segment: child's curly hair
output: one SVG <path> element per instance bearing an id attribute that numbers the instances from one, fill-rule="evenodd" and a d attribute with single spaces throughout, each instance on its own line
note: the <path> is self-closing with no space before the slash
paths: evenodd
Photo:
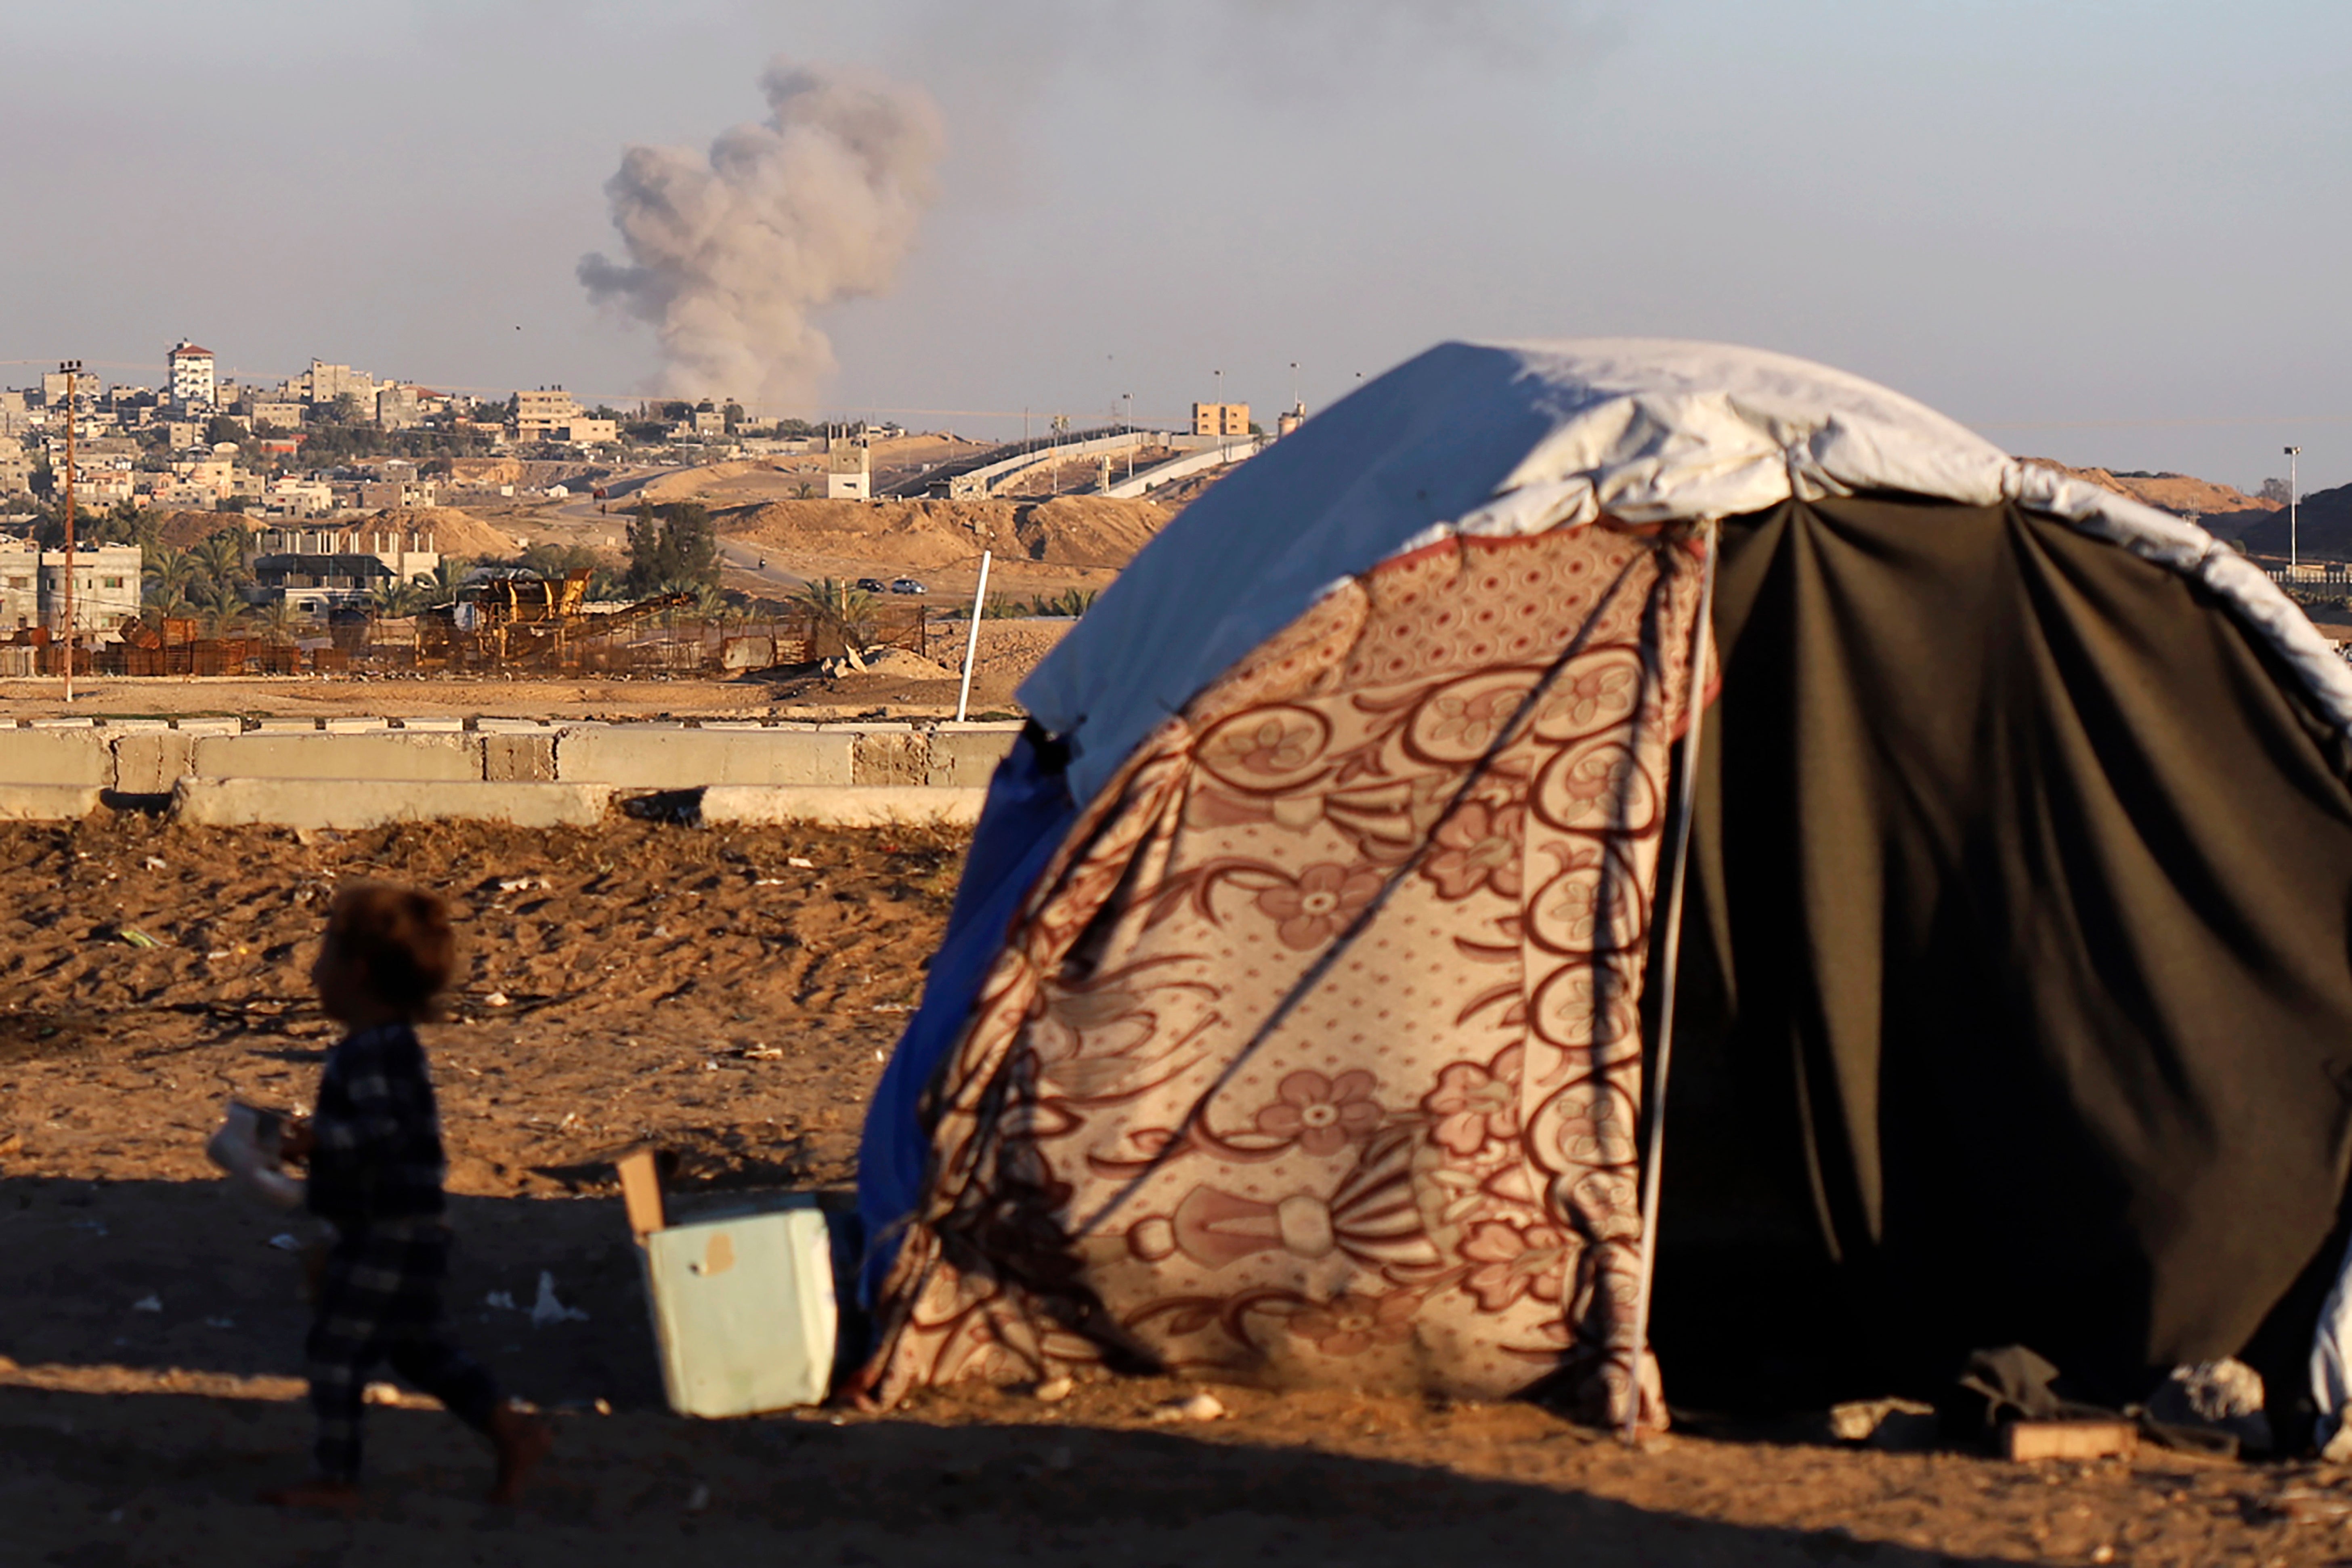
<path id="1" fill-rule="evenodd" d="M 325 936 L 336 952 L 365 966 L 369 990 L 383 1004 L 419 1022 L 435 1016 L 435 998 L 450 983 L 456 960 L 454 933 L 444 900 L 423 889 L 362 881 L 339 889 L 330 909 Z"/>

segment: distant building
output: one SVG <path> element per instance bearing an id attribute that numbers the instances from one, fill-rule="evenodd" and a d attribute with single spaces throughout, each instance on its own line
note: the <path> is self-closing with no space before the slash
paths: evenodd
<path id="1" fill-rule="evenodd" d="M 842 443 L 835 446 L 827 454 L 827 500 L 871 500 L 871 450 L 866 445 Z"/>
<path id="2" fill-rule="evenodd" d="M 553 432 L 570 425 L 582 413 L 573 398 L 560 386 L 516 392 L 516 439 L 522 441 L 543 441 L 556 438 Z"/>
<path id="3" fill-rule="evenodd" d="M 619 421 L 575 416 L 556 430 L 555 438 L 572 445 L 610 444 L 620 439 Z"/>
<path id="4" fill-rule="evenodd" d="M 289 477 L 273 480 L 262 496 L 265 513 L 275 516 L 307 517 L 322 515 L 334 509 L 333 487 L 323 481 L 300 479 Z"/>
<path id="5" fill-rule="evenodd" d="M 305 423 L 306 408 L 302 403 L 289 401 L 256 402 L 247 405 L 250 418 L 255 426 L 268 426 L 285 429 L 298 429 Z"/>
<path id="6" fill-rule="evenodd" d="M 332 405 L 346 394 L 355 398 L 362 418 L 374 417 L 376 390 L 373 376 L 354 371 L 349 366 L 313 360 L 304 375 L 298 379 L 301 396 L 314 407 Z"/>
<path id="7" fill-rule="evenodd" d="M 217 392 L 215 357 L 211 352 L 184 339 L 168 352 L 166 384 L 170 405 L 182 412 L 209 412 L 215 405 Z"/>
<path id="8" fill-rule="evenodd" d="M 68 558 L 63 550 L 44 550 L 28 539 L 0 540 L 0 632 L 41 626 L 61 635 L 65 630 L 65 599 Z M 71 556 L 74 627 L 84 635 L 110 631 L 140 610 L 143 560 L 142 549 L 133 543 L 79 547 Z"/>
<path id="9" fill-rule="evenodd" d="M 257 553 L 252 563 L 257 593 L 263 603 L 281 598 L 300 613 L 318 616 L 341 605 L 364 602 L 376 589 L 394 583 L 432 578 L 442 560 L 431 532 L 420 536 L 409 531 L 325 530 L 264 530 L 255 536 Z"/>
<path id="10" fill-rule="evenodd" d="M 32 455 L 17 439 L 0 434 L 0 499 L 29 490 L 34 465 Z"/>
<path id="11" fill-rule="evenodd" d="M 422 422 L 424 409 L 417 387 L 397 384 L 386 384 L 378 389 L 375 400 L 374 416 L 378 424 L 385 429 L 399 429 L 414 427 Z"/>
<path id="12" fill-rule="evenodd" d="M 370 510 L 433 509 L 439 505 L 439 486 L 434 482 L 395 479 L 362 481 L 356 486 L 356 502 L 361 509 Z"/>
<path id="13" fill-rule="evenodd" d="M 1245 403 L 1196 403 L 1192 405 L 1192 435 L 1207 437 L 1224 437 L 1245 436 L 1249 433 L 1250 405 Z"/>
<path id="14" fill-rule="evenodd" d="M 42 395 L 44 404 L 50 407 L 62 407 L 67 400 L 69 379 L 65 372 L 46 373 L 42 378 Z M 79 374 L 72 389 L 78 395 L 80 408 L 87 410 L 100 398 L 102 390 L 100 377 L 94 373 L 85 371 Z"/>

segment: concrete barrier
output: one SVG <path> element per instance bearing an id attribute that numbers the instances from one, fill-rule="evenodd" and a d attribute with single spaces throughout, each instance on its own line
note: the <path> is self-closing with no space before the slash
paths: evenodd
<path id="1" fill-rule="evenodd" d="M 377 733 L 269 732 L 197 738 L 189 771 L 198 777 L 336 780 L 481 781 L 485 775 L 480 738 L 461 734 L 384 731 Z"/>
<path id="2" fill-rule="evenodd" d="M 984 728 L 943 727 L 928 736 L 928 767 L 922 782 L 933 787 L 976 787 L 984 789 L 996 768 L 1013 748 L 1020 734 L 1017 724 Z"/>
<path id="3" fill-rule="evenodd" d="M 650 789 L 685 789 L 720 784 L 849 785 L 856 783 L 855 763 L 857 734 L 793 731 L 711 731 L 661 728 L 650 725 L 566 726 L 556 739 L 555 772 L 559 780 Z"/>
<path id="4" fill-rule="evenodd" d="M 106 736 L 91 728 L 23 728 L 0 730 L 0 783 L 34 784 L 58 784 L 107 788 L 113 784 L 113 758 Z"/>
<path id="5" fill-rule="evenodd" d="M 102 791 L 93 784 L 0 783 L 0 822 L 45 822 L 79 820 L 98 809 Z"/>
<path id="6" fill-rule="evenodd" d="M 901 826 L 971 826 L 978 821 L 986 793 L 985 789 L 913 786 L 770 786 L 715 785 L 701 792 L 700 817 L 707 824 L 749 825 L 809 823 L 839 827 L 870 828 Z"/>
<path id="7" fill-rule="evenodd" d="M 591 826 L 604 819 L 614 791 L 597 784 L 431 780 L 183 777 L 174 787 L 172 813 L 176 820 L 201 826 L 272 825 L 294 827 L 360 829 L 397 822 L 480 819 L 526 827 Z"/>
<path id="8" fill-rule="evenodd" d="M 113 788 L 118 794 L 129 795 L 163 795 L 171 793 L 177 779 L 194 772 L 194 750 L 201 736 L 170 730 L 142 730 L 119 735 L 113 742 Z"/>
<path id="9" fill-rule="evenodd" d="M 159 720 L 55 721 L 23 726 L 0 724 L 0 784 L 151 799 L 173 795 L 182 780 L 254 784 L 273 781 L 305 786 L 298 795 L 328 795 L 352 784 L 580 785 L 601 791 L 806 790 L 980 791 L 1017 739 L 1018 723 L 918 725 L 906 722 L 763 724 L 756 721 L 713 721 L 698 728 L 674 723 L 560 723 L 485 719 L 467 730 L 457 721 L 416 721 L 397 729 L 383 719 L 337 719 L 329 729 L 310 721 L 271 721 L 268 728 L 244 729 L 236 719 L 191 718 L 173 723 Z M 233 818 L 325 825 L 315 810 L 287 807 L 289 816 Z M 26 806 L 47 816 L 84 796 L 73 792 Z M 218 798 L 292 801 L 294 794 L 233 792 Z M 197 813 L 232 810 L 200 790 Z M 893 820 L 909 819 L 903 800 L 887 808 Z M 498 796 L 460 795 L 448 799 L 496 801 Z M 930 821 L 938 813 L 923 806 L 914 817 Z"/>

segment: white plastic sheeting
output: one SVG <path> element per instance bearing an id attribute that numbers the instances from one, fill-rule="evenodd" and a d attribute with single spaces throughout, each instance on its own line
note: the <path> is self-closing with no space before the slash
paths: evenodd
<path id="1" fill-rule="evenodd" d="M 1022 687 L 1020 699 L 1043 726 L 1072 742 L 1071 793 L 1088 800 L 1145 734 L 1327 589 L 1392 555 L 1456 534 L 1519 535 L 1611 516 L 1639 523 L 1740 516 L 1782 502 L 1881 490 L 1982 506 L 2011 499 L 2200 582 L 2294 668 L 2328 721 L 2352 733 L 2352 673 L 2297 608 L 2258 569 L 2193 524 L 2052 470 L 2024 466 L 1948 417 L 1864 380 L 1791 357 L 1725 345 L 1664 340 L 1590 340 L 1549 343 L 1439 345 L 1379 378 L 1233 472 L 1145 550 Z"/>

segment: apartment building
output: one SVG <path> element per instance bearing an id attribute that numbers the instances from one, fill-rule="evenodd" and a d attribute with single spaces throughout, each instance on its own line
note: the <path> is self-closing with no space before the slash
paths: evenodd
<path id="1" fill-rule="evenodd" d="M 165 385 L 171 406 L 184 412 L 209 412 L 215 405 L 217 389 L 215 355 L 184 338 L 168 352 Z"/>
<path id="2" fill-rule="evenodd" d="M 0 538 L 0 633 L 41 626 L 61 634 L 65 628 L 65 598 L 69 560 L 64 550 L 45 550 L 28 539 Z M 133 543 L 79 547 L 69 558 L 74 596 L 73 625 L 83 636 L 112 630 L 125 616 L 135 616 L 140 611 L 143 552 Z"/>
<path id="3" fill-rule="evenodd" d="M 5 435 L 0 435 L 0 499 L 29 490 L 34 464 L 33 454 L 17 440 Z"/>
<path id="4" fill-rule="evenodd" d="M 1192 405 L 1192 434 L 1199 437 L 1232 437 L 1245 436 L 1249 433 L 1250 405 L 1245 403 L 1196 403 Z"/>
<path id="5" fill-rule="evenodd" d="M 434 535 L 407 530 L 263 530 L 256 537 L 257 554 L 252 563 L 257 593 L 263 602 L 280 598 L 302 614 L 320 615 L 344 605 L 364 602 L 378 586 L 433 577 L 441 562 Z"/>
<path id="6" fill-rule="evenodd" d="M 573 398 L 561 386 L 517 391 L 515 421 L 517 440 L 530 441 L 556 439 L 555 432 L 571 425 L 583 412 Z"/>

